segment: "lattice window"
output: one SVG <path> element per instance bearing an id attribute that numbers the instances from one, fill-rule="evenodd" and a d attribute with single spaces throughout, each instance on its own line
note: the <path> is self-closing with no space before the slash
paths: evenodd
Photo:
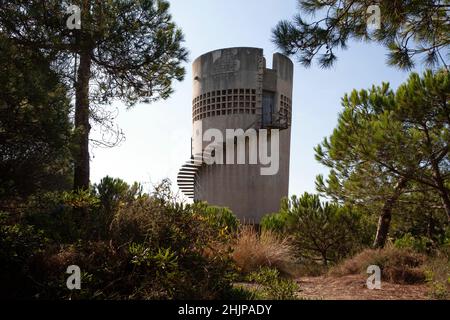
<path id="1" fill-rule="evenodd" d="M 256 114 L 256 89 L 246 88 L 236 88 L 234 89 L 218 90 L 205 93 L 196 97 L 192 100 L 193 108 L 192 116 L 194 121 L 210 117 L 234 114 Z"/>

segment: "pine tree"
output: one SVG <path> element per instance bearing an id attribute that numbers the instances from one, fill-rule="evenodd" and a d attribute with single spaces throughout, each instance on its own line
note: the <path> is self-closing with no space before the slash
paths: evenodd
<path id="1" fill-rule="evenodd" d="M 322 177 L 318 177 L 317 186 L 320 191 L 345 201 L 366 201 L 370 199 L 382 200 L 377 235 L 374 245 L 381 248 L 385 244 L 393 210 L 396 203 L 408 186 L 417 185 L 432 189 L 439 194 L 442 204 L 442 208 L 450 222 L 449 197 L 450 163 L 449 155 L 450 131 L 450 110 L 448 103 L 450 90 L 449 73 L 445 71 L 434 73 L 427 71 L 422 77 L 413 73 L 406 83 L 400 86 L 396 92 L 392 91 L 387 84 L 367 90 L 355 91 L 343 98 L 343 110 L 339 117 L 337 126 L 331 136 L 316 147 L 316 157 L 322 163 L 332 169 L 326 182 Z M 408 193 L 415 190 L 408 189 Z"/>
<path id="2" fill-rule="evenodd" d="M 321 67 L 329 67 L 336 61 L 337 57 L 335 52 L 340 49 L 346 49 L 350 39 L 374 42 L 384 46 L 389 50 L 388 63 L 403 69 L 412 69 L 418 56 L 429 66 L 443 66 L 447 69 L 450 39 L 450 26 L 447 12 L 450 6 L 448 0 L 308 0 L 298 0 L 300 13 L 295 16 L 291 21 L 286 20 L 280 21 L 273 31 L 273 40 L 276 45 L 289 55 L 296 55 L 303 65 L 308 66 L 316 56 Z M 308 21 L 307 16 L 314 17 L 313 21 Z"/>
<path id="3" fill-rule="evenodd" d="M 70 186 L 72 170 L 70 153 L 71 127 L 69 116 L 70 110 L 70 102 L 67 96 L 67 88 L 62 84 L 61 80 L 50 68 L 50 62 L 38 53 L 30 51 L 25 48 L 15 45 L 0 35 L 0 174 L 0 206 L 9 204 L 13 201 L 22 199 L 37 191 L 59 190 Z"/>
<path id="4" fill-rule="evenodd" d="M 93 108 L 110 103 L 114 99 L 121 99 L 130 106 L 140 102 L 148 102 L 167 98 L 172 92 L 172 81 L 183 79 L 185 71 L 181 64 L 187 57 L 187 52 L 181 45 L 184 36 L 172 21 L 168 2 L 163 0 L 111 1 L 75 0 L 70 3 L 79 7 L 81 20 L 77 21 L 76 12 L 67 11 L 69 5 L 67 1 L 52 0 L 48 1 L 26 0 L 3 1 L 0 10 L 0 31 L 15 43 L 40 52 L 51 59 L 54 70 L 66 80 L 75 93 L 75 121 L 76 139 L 74 189 L 85 189 L 89 187 L 89 135 L 91 127 L 89 122 Z M 71 22 L 74 28 L 69 28 Z"/>

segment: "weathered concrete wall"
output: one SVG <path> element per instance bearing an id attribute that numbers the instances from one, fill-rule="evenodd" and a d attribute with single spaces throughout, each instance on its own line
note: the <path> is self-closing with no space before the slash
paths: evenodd
<path id="1" fill-rule="evenodd" d="M 219 129 L 225 138 L 225 129 L 244 129 L 253 128 L 257 130 L 261 128 L 262 104 L 262 92 L 274 92 L 274 112 L 286 114 L 289 125 L 279 131 L 279 172 L 274 175 L 261 175 L 260 168 L 268 166 L 260 164 L 248 164 L 248 148 L 246 164 L 223 164 L 203 165 L 198 172 L 195 180 L 194 199 L 207 201 L 209 204 L 229 207 L 241 220 L 258 223 L 263 215 L 278 211 L 281 198 L 288 195 L 290 146 L 290 127 L 293 73 L 293 65 L 290 59 L 276 52 L 273 57 L 273 69 L 266 69 L 263 49 L 241 47 L 212 51 L 197 58 L 193 63 L 193 155 L 202 151 L 210 142 L 201 140 L 201 134 L 210 128 Z"/>

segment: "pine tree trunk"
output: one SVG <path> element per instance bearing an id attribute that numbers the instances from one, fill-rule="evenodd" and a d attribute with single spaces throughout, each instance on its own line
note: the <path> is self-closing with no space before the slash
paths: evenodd
<path id="1" fill-rule="evenodd" d="M 91 59 L 89 51 L 86 50 L 80 54 L 80 62 L 78 70 L 78 75 L 76 85 L 75 120 L 75 127 L 77 132 L 76 141 L 75 163 L 74 174 L 74 190 L 89 188 L 90 164 L 89 147 L 89 135 L 90 131 L 89 116 L 89 82 L 91 70 Z"/>
<path id="2" fill-rule="evenodd" d="M 450 200 L 449 191 L 445 185 L 444 180 L 442 177 L 439 166 L 439 160 L 436 159 L 434 153 L 431 156 L 431 164 L 433 175 L 434 181 L 436 182 L 438 189 L 445 211 L 447 215 L 448 222 L 450 222 Z M 431 149 L 433 145 L 430 136 L 426 123 L 423 124 L 424 131 L 426 135 L 427 146 Z"/>
<path id="3" fill-rule="evenodd" d="M 435 180 L 438 187 L 439 193 L 449 222 L 450 222 L 450 197 L 449 192 L 444 183 L 439 167 L 438 163 L 434 160 L 432 161 L 433 175 Z"/>
<path id="4" fill-rule="evenodd" d="M 381 215 L 380 215 L 378 223 L 376 236 L 372 247 L 379 248 L 383 248 L 386 243 L 391 221 L 392 215 L 392 211 L 394 206 L 401 194 L 407 182 L 406 178 L 402 177 L 397 183 L 394 189 L 393 193 L 386 201 L 383 206 Z"/>
<path id="5" fill-rule="evenodd" d="M 444 187 L 443 191 L 441 192 L 441 196 L 445 211 L 447 215 L 448 221 L 450 224 L 450 198 L 447 189 Z"/>

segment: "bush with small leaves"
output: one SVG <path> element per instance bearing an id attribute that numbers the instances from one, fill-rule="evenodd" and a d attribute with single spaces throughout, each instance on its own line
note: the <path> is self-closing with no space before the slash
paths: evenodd
<path id="1" fill-rule="evenodd" d="M 247 277 L 250 282 L 254 282 L 261 285 L 256 291 L 260 293 L 260 297 L 264 299 L 283 300 L 296 300 L 296 293 L 298 290 L 298 286 L 296 282 L 290 279 L 281 277 L 279 271 L 276 269 L 266 267 L 262 267 L 257 271 L 250 273 Z"/>
<path id="2" fill-rule="evenodd" d="M 317 261 L 326 266 L 330 263 L 334 263 L 363 247 L 365 237 L 362 216 L 357 212 L 348 207 L 333 203 L 321 202 L 319 196 L 306 193 L 299 197 L 293 196 L 290 200 L 283 199 L 280 212 L 275 214 L 266 216 L 262 219 L 261 223 L 263 230 L 272 230 L 278 233 L 289 236 L 296 249 L 296 254 L 301 261 Z"/>
<path id="3" fill-rule="evenodd" d="M 0 278 L 0 298 L 17 298 L 30 297 L 38 293 L 40 289 L 39 285 L 32 280 L 37 272 L 35 268 L 35 262 L 38 257 L 44 250 L 48 241 L 45 237 L 42 231 L 37 230 L 32 226 L 19 224 L 9 225 L 3 224 L 3 219 L 0 219 L 0 263 L 1 267 Z"/>

